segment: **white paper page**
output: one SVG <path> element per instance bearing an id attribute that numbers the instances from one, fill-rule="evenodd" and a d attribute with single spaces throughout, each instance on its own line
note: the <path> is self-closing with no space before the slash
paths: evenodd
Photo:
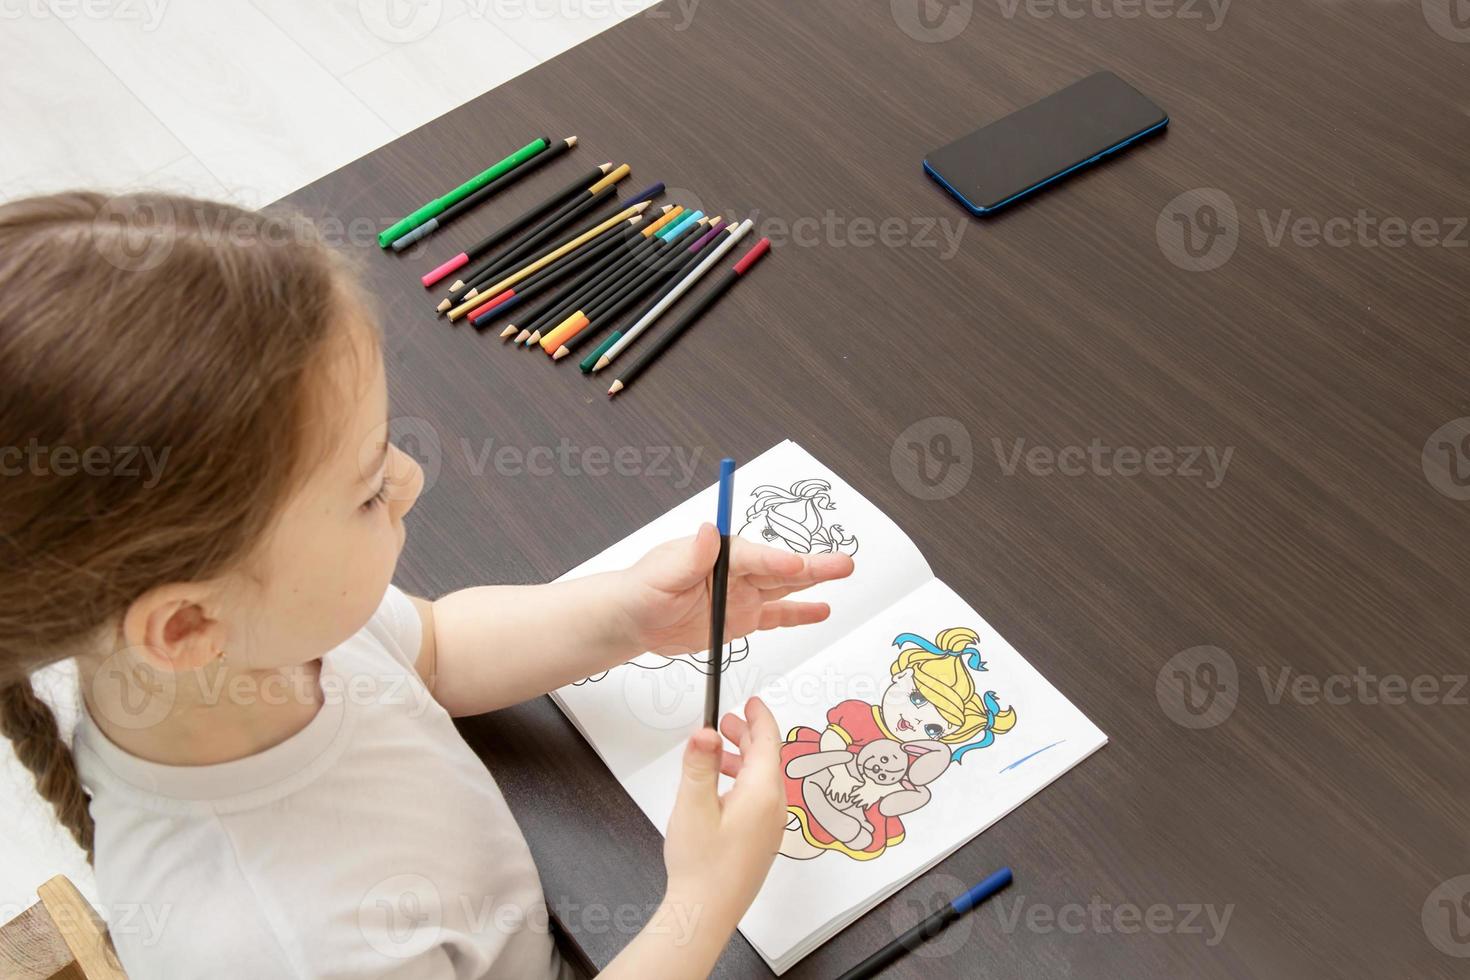
<path id="1" fill-rule="evenodd" d="M 893 641 L 907 633 L 933 644 L 943 631 L 956 627 L 973 630 L 984 671 L 970 668 L 967 656 L 928 658 L 953 669 L 959 663 L 982 704 L 986 692 L 994 692 L 996 708 L 1015 710 L 1012 728 L 995 735 L 991 744 L 966 750 L 926 787 L 933 796 L 920 808 L 900 817 L 903 839 L 860 861 L 836 849 L 818 850 L 807 859 L 779 856 L 766 883 L 739 928 L 778 973 L 869 908 L 994 823 L 1105 743 L 1107 737 L 1031 666 L 951 589 L 933 580 L 799 666 L 792 675 L 773 679 L 761 692 L 786 734 L 797 725 L 821 731 L 828 727 L 828 711 L 847 701 L 863 702 L 865 709 L 849 704 L 838 717 L 857 719 L 847 725 L 857 739 L 872 705 L 895 705 L 880 714 L 890 729 L 922 719 L 899 686 L 887 701 L 895 661 L 903 649 L 923 649 L 915 640 Z M 681 745 L 624 781 L 626 788 L 662 833 L 666 829 L 680 769 Z M 804 839 L 798 829 L 783 849 L 813 852 L 795 843 Z"/>
<path id="2" fill-rule="evenodd" d="M 732 531 L 748 539 L 804 553 L 839 551 L 853 556 L 856 571 L 846 580 L 820 585 L 800 594 L 800 598 L 831 603 L 832 613 L 827 622 L 795 629 L 758 633 L 731 645 L 733 661 L 722 677 L 722 702 L 729 708 L 743 701 L 857 625 L 879 608 L 933 579 L 931 571 L 918 549 L 893 521 L 795 443 L 786 440 L 736 470 Z M 673 659 L 647 654 L 594 680 L 560 689 L 552 695 L 612 771 L 624 783 L 664 754 L 678 748 L 703 717 L 708 654 Z M 629 566 L 657 543 L 692 533 L 701 523 L 715 520 L 718 487 L 713 485 L 562 577 L 571 578 Z"/>

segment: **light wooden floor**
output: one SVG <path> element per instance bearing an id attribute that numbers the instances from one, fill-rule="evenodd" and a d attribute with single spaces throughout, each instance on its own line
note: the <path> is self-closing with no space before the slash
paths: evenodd
<path id="1" fill-rule="evenodd" d="M 259 205 L 296 189 L 650 5 L 653 0 L 86 0 L 14 0 L 0 9 L 0 121 L 0 199 L 74 186 L 155 186 Z"/>
<path id="2" fill-rule="evenodd" d="M 150 187 L 226 199 L 254 207 L 276 199 L 651 5 L 652 0 L 45 0 L 0 2 L 0 201 L 70 187 Z M 64 872 L 95 902 L 94 882 L 81 853 L 55 824 L 6 742 L 0 744 L 0 923 L 34 904 L 36 884 Z M 68 727 L 76 709 L 74 673 L 54 668 L 37 681 L 60 706 Z"/>

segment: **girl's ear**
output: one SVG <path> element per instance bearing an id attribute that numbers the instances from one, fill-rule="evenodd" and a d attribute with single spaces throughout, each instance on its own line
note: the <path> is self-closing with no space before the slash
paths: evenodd
<path id="1" fill-rule="evenodd" d="M 138 597 L 129 607 L 122 620 L 123 641 L 154 668 L 162 671 L 183 672 L 197 669 L 215 660 L 224 652 L 225 626 L 207 612 L 213 606 L 211 589 L 201 583 L 178 583 L 155 588 Z"/>

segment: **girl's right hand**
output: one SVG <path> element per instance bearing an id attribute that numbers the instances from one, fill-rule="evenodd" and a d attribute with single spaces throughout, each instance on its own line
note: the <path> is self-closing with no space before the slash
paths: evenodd
<path id="1" fill-rule="evenodd" d="M 738 754 L 724 751 L 719 734 L 707 728 L 695 733 L 686 745 L 681 782 L 666 836 L 665 855 L 668 883 L 666 901 L 686 904 L 686 913 L 704 920 L 703 925 L 732 932 L 761 887 L 779 849 L 786 820 L 784 784 L 780 769 L 780 741 L 775 717 L 757 697 L 746 702 L 744 719 L 729 713 L 721 721 L 721 730 L 739 749 Z M 717 790 L 720 773 L 733 777 L 736 783 L 722 798 Z"/>
<path id="2" fill-rule="evenodd" d="M 775 718 L 762 702 L 753 698 L 745 705 L 745 719 L 727 714 L 721 722 L 722 732 L 739 747 L 739 754 L 724 752 L 719 734 L 707 728 L 693 734 L 685 748 L 681 781 L 666 836 L 665 855 L 668 884 L 663 901 L 644 928 L 599 976 L 599 980 L 643 980 L 651 976 L 674 980 L 695 980 L 709 975 L 738 923 L 762 885 L 779 849 L 786 817 L 784 783 L 780 769 L 780 742 Z M 718 778 L 722 772 L 736 783 L 722 798 L 718 792 Z"/>

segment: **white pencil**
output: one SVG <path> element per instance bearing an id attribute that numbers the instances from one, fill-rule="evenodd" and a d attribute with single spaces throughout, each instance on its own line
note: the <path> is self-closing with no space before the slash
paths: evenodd
<path id="1" fill-rule="evenodd" d="M 711 252 L 654 306 L 619 338 L 599 359 L 593 367 L 594 372 L 603 369 L 643 332 L 650 326 L 704 276 L 753 226 L 753 220 L 747 218 L 733 229 Z"/>

